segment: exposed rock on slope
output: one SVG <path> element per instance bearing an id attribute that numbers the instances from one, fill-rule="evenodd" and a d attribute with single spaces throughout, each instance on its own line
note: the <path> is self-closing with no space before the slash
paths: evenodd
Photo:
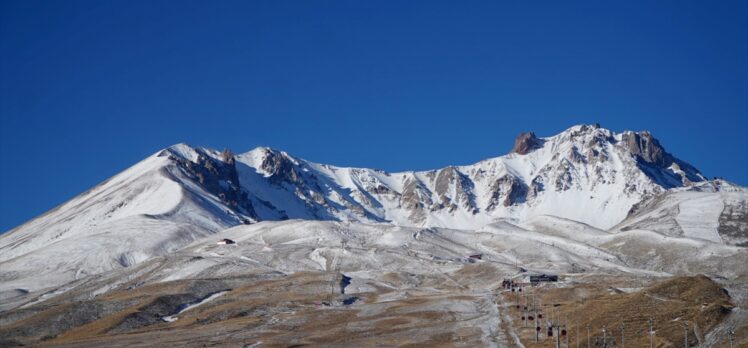
<path id="1" fill-rule="evenodd" d="M 169 159 L 175 162 L 185 176 L 197 182 L 200 186 L 219 199 L 227 206 L 238 213 L 256 219 L 257 217 L 251 202 L 249 201 L 247 193 L 241 189 L 236 169 L 234 155 L 228 149 L 220 154 L 220 159 L 210 156 L 204 150 L 198 149 L 194 149 L 197 156 L 196 161 L 192 161 L 174 154 L 169 155 Z M 243 222 L 249 223 L 249 220 L 243 220 Z"/>
<path id="2" fill-rule="evenodd" d="M 400 226 L 439 227 L 476 230 L 498 221 L 522 222 L 542 215 L 551 215 L 606 229 L 620 223 L 637 203 L 657 197 L 671 188 L 697 186 L 705 180 L 698 170 L 668 154 L 650 133 L 616 133 L 598 126 L 581 125 L 572 127 L 552 137 L 540 138 L 531 133 L 520 136 L 514 152 L 466 166 L 452 166 L 432 171 L 392 173 L 372 169 L 338 167 L 310 162 L 273 149 L 260 148 L 238 155 L 180 144 L 165 149 L 44 215 L 12 230 L 0 237 L 0 277 L 3 287 L 0 291 L 37 290 L 44 286 L 21 272 L 30 265 L 38 265 L 48 282 L 58 284 L 114 269 L 128 267 L 153 257 L 172 252 L 197 239 L 232 226 L 260 221 L 294 219 L 350 221 L 368 223 L 388 223 Z M 699 224 L 697 201 L 677 206 L 687 212 L 670 219 L 669 211 L 652 206 L 647 210 L 669 215 L 658 222 L 671 221 L 672 229 L 661 232 L 670 235 L 683 235 L 715 242 L 744 243 L 745 192 L 741 191 L 730 196 L 731 202 L 724 201 L 729 210 L 715 212 L 715 220 Z M 643 218 L 629 223 L 632 228 L 651 228 Z M 715 184 L 712 195 L 723 189 Z M 706 207 L 712 198 L 705 197 Z M 46 253 L 34 253 L 44 248 Z"/>

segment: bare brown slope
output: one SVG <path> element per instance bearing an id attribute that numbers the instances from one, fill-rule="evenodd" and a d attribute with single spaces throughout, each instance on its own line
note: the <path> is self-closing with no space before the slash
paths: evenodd
<path id="1" fill-rule="evenodd" d="M 683 343 L 685 334 L 684 323 L 688 323 L 688 345 L 693 346 L 704 340 L 705 335 L 724 319 L 730 312 L 733 307 L 728 294 L 721 286 L 704 275 L 672 278 L 636 292 L 628 293 L 617 291 L 602 284 L 582 285 L 569 288 L 545 288 L 535 289 L 538 302 L 546 304 L 541 307 L 544 317 L 539 344 L 534 342 L 534 328 L 522 328 L 521 313 L 512 307 L 512 315 L 515 319 L 514 324 L 521 333 L 523 343 L 528 347 L 553 347 L 556 340 L 546 337 L 546 319 L 550 317 L 559 318 L 562 324 L 567 324 L 570 346 L 575 346 L 578 333 L 581 346 L 586 346 L 588 325 L 593 345 L 596 337 L 602 336 L 603 326 L 607 331 L 606 336 L 615 338 L 618 347 L 622 337 L 620 324 L 624 324 L 623 334 L 626 346 L 635 347 L 649 347 L 649 319 L 652 319 L 655 332 L 655 347 L 679 346 Z M 506 293 L 505 302 L 513 301 L 512 295 Z"/>

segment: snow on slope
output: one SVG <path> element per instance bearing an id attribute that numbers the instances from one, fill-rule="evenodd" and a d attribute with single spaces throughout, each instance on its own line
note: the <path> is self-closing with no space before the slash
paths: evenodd
<path id="1" fill-rule="evenodd" d="M 195 241 L 178 251 L 145 262 L 138 266 L 116 271 L 103 278 L 92 290 L 110 284 L 122 284 L 137 277 L 139 285 L 187 279 L 209 279 L 238 277 L 262 274 L 288 274 L 307 271 L 338 271 L 354 278 L 351 286 L 345 293 L 365 292 L 372 282 L 385 287 L 392 274 L 407 274 L 422 289 L 430 285 L 419 283 L 423 275 L 443 277 L 443 281 L 451 282 L 450 275 L 469 264 L 491 264 L 499 274 L 512 274 L 516 272 L 515 264 L 537 273 L 604 275 L 663 276 L 674 274 L 706 273 L 712 276 L 733 278 L 748 276 L 742 265 L 748 262 L 748 255 L 743 248 L 662 235 L 655 232 L 638 230 L 614 234 L 591 230 L 581 237 L 573 233 L 579 226 L 570 221 L 552 218 L 537 222 L 538 231 L 528 230 L 502 221 L 477 231 L 436 228 L 401 227 L 383 224 L 372 225 L 323 221 L 293 220 L 238 226 Z M 214 241 L 227 237 L 237 242 L 233 245 L 217 245 Z M 457 286 L 494 287 L 498 285 L 461 283 Z M 468 256 L 475 253 L 483 253 L 482 261 L 471 260 Z M 544 228 L 554 228 L 558 233 L 543 233 Z M 501 281 L 499 276 L 492 278 L 495 283 Z"/>
<path id="2" fill-rule="evenodd" d="M 636 229 L 642 229 L 654 231 L 668 236 L 683 237 L 709 241 L 715 243 L 722 243 L 740 245 L 748 244 L 748 191 L 744 188 L 719 180 L 715 180 L 684 188 L 673 189 L 643 201 L 635 207 L 634 213 L 615 227 L 612 231 L 626 231 Z"/>
<path id="3" fill-rule="evenodd" d="M 273 271 L 289 274 L 304 271 L 321 271 L 362 272 L 358 276 L 403 272 L 415 274 L 434 273 L 449 273 L 475 261 L 467 257 L 473 253 L 483 253 L 483 262 L 493 264 L 513 274 L 516 260 L 524 267 L 541 272 L 559 272 L 566 273 L 583 268 L 586 272 L 627 273 L 659 275 L 664 273 L 628 267 L 620 262 L 615 255 L 595 246 L 519 228 L 508 224 L 492 225 L 481 231 L 465 231 L 452 229 L 403 227 L 381 224 L 371 225 L 323 221 L 289 220 L 281 222 L 264 222 L 227 229 L 213 236 L 198 240 L 163 260 L 153 261 L 162 264 L 140 280 L 147 283 L 189 279 L 210 278 Z M 226 238 L 236 241 L 235 245 L 216 245 L 215 240 Z M 542 255 L 538 250 L 546 250 Z"/>
<path id="4" fill-rule="evenodd" d="M 440 227 L 463 231 L 477 230 L 517 242 L 511 253 L 496 257 L 510 263 L 510 255 L 532 259 L 541 247 L 555 251 L 541 258 L 540 268 L 557 264 L 584 263 L 587 258 L 595 260 L 590 266 L 623 269 L 629 266 L 614 259 L 621 255 L 600 249 L 601 241 L 611 238 L 602 231 L 621 222 L 638 202 L 705 180 L 695 168 L 669 155 L 648 132 L 615 133 L 597 126 L 574 126 L 554 137 L 538 138 L 531 134 L 520 136 L 512 153 L 465 166 L 452 166 L 433 171 L 390 173 L 374 169 L 338 167 L 306 161 L 274 149 L 258 148 L 240 155 L 178 144 L 160 152 L 51 211 L 0 236 L 0 292 L 37 291 L 110 270 L 129 267 L 156 256 L 172 253 L 193 241 L 233 226 L 265 220 L 301 219 L 342 221 L 416 227 Z M 636 225 L 636 230 L 647 229 L 667 235 L 716 241 L 714 215 L 718 210 L 711 195 L 702 201 L 686 202 L 677 216 L 668 208 L 651 208 L 645 220 L 667 225 L 668 231 L 654 225 Z M 730 214 L 721 213 L 718 225 L 721 238 L 730 233 L 730 241 L 746 242 L 744 218 L 748 212 L 744 193 L 729 194 L 723 201 Z M 707 205 L 711 217 L 705 220 L 694 213 L 704 211 Z M 473 239 L 480 233 L 453 232 Z M 723 195 L 720 187 L 704 194 Z M 469 248 L 492 251 L 473 243 Z M 380 241 L 395 241 L 391 233 Z"/>
<path id="5" fill-rule="evenodd" d="M 127 267 L 152 257 L 174 251 L 196 239 L 240 223 L 246 217 L 235 211 L 218 197 L 209 192 L 186 171 L 178 166 L 173 156 L 189 156 L 195 158 L 201 153 L 208 157 L 207 152 L 197 151 L 184 145 L 177 145 L 147 158 L 141 162 L 45 214 L 2 235 L 0 241 L 0 292 L 12 289 L 37 290 L 63 283 L 88 275 L 101 273 L 116 268 Z"/>
<path id="6" fill-rule="evenodd" d="M 703 238 L 670 234 L 668 230 L 646 229 L 626 229 L 622 231 L 607 232 L 573 221 L 550 216 L 543 216 L 532 219 L 521 226 L 543 236 L 555 236 L 567 243 L 579 243 L 605 252 L 607 260 L 636 269 L 647 270 L 651 272 L 665 272 L 671 274 L 692 274 L 703 273 L 731 279 L 748 275 L 742 265 L 748 261 L 748 252 L 742 247 L 713 242 Z M 585 256 L 582 252 L 575 251 L 575 254 Z M 542 252 L 538 252 L 536 257 L 541 257 Z M 583 265 L 589 262 L 581 261 Z"/>
<path id="7" fill-rule="evenodd" d="M 679 205 L 679 213 L 676 218 L 677 222 L 683 231 L 683 235 L 690 238 L 698 238 L 707 240 L 718 243 L 722 242 L 718 232 L 719 222 L 719 216 L 724 208 L 723 200 L 717 195 L 703 194 L 698 197 L 691 198 L 686 200 Z"/>

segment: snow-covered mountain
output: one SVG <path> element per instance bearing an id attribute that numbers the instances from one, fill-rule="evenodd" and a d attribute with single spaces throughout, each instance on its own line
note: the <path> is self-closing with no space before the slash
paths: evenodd
<path id="1" fill-rule="evenodd" d="M 472 164 L 428 171 L 391 173 L 373 169 L 340 167 L 315 163 L 264 147 L 240 154 L 179 144 L 161 150 L 130 168 L 52 210 L 0 236 L 0 346 L 35 345 L 52 338 L 51 344 L 132 346 L 161 340 L 168 345 L 203 346 L 192 339 L 213 339 L 218 332 L 235 332 L 225 342 L 274 342 L 266 333 L 293 332 L 288 325 L 311 324 L 343 317 L 357 333 L 382 319 L 377 313 L 387 312 L 399 324 L 415 309 L 414 331 L 432 334 L 470 329 L 472 346 L 509 346 L 508 337 L 517 335 L 497 329 L 510 322 L 506 306 L 494 303 L 502 277 L 549 273 L 561 275 L 560 287 L 581 285 L 585 291 L 627 291 L 673 275 L 707 274 L 727 289 L 739 308 L 703 339 L 729 327 L 744 327 L 748 320 L 745 309 L 748 251 L 748 189 L 720 180 L 707 180 L 697 169 L 669 154 L 649 132 L 613 132 L 595 125 L 579 125 L 551 137 L 540 138 L 531 133 L 520 134 L 509 154 Z M 386 321 L 398 341 L 413 335 Z M 424 322 L 424 315 L 445 319 L 445 323 Z M 297 334 L 306 337 L 320 330 L 315 326 Z M 284 296 L 266 296 L 282 292 L 288 302 L 273 302 Z M 317 342 L 329 342 L 334 330 Z M 274 338 L 286 345 L 294 339 Z M 235 244 L 216 244 L 225 238 Z"/>
<path id="2" fill-rule="evenodd" d="M 431 171 L 391 173 L 373 169 L 339 167 L 307 161 L 264 146 L 241 154 L 179 144 L 160 151 L 114 177 L 37 218 L 0 236 L 0 279 L 4 290 L 42 288 L 35 279 L 44 279 L 44 284 L 59 284 L 135 264 L 152 257 L 173 252 L 195 240 L 240 224 L 291 219 L 345 221 L 415 227 L 439 227 L 474 231 L 495 223 L 508 222 L 517 225 L 548 215 L 616 233 L 641 228 L 657 229 L 673 220 L 665 235 L 693 237 L 720 243 L 724 234 L 728 243 L 745 244 L 748 195 L 743 187 L 707 181 L 697 169 L 669 154 L 649 132 L 613 132 L 595 125 L 578 125 L 552 137 L 538 138 L 532 132 L 519 135 L 511 153 L 466 166 L 453 166 Z M 700 201 L 709 206 L 709 223 L 701 223 Z M 37 269 L 35 277 L 19 276 L 26 269 Z M 689 200 L 697 191 L 702 195 L 695 204 Z M 668 215 L 651 224 L 653 214 Z M 680 209 L 680 215 L 671 214 L 673 205 Z M 721 207 L 709 204 L 718 199 Z"/>

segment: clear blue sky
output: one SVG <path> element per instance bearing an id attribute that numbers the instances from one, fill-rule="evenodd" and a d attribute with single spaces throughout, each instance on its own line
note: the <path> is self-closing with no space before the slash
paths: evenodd
<path id="1" fill-rule="evenodd" d="M 430 169 L 452 164 L 465 164 L 508 152 L 518 131 L 533 130 L 541 137 L 554 134 L 574 124 L 598 122 L 614 131 L 650 129 L 668 150 L 711 176 L 718 175 L 748 186 L 748 9 L 746 1 L 621 1 L 617 2 L 519 1 L 199 1 L 18 1 L 0 1 L 0 233 L 61 203 L 166 146 L 180 142 L 242 152 L 262 144 L 314 161 L 347 166 L 369 166 L 387 170 Z"/>

